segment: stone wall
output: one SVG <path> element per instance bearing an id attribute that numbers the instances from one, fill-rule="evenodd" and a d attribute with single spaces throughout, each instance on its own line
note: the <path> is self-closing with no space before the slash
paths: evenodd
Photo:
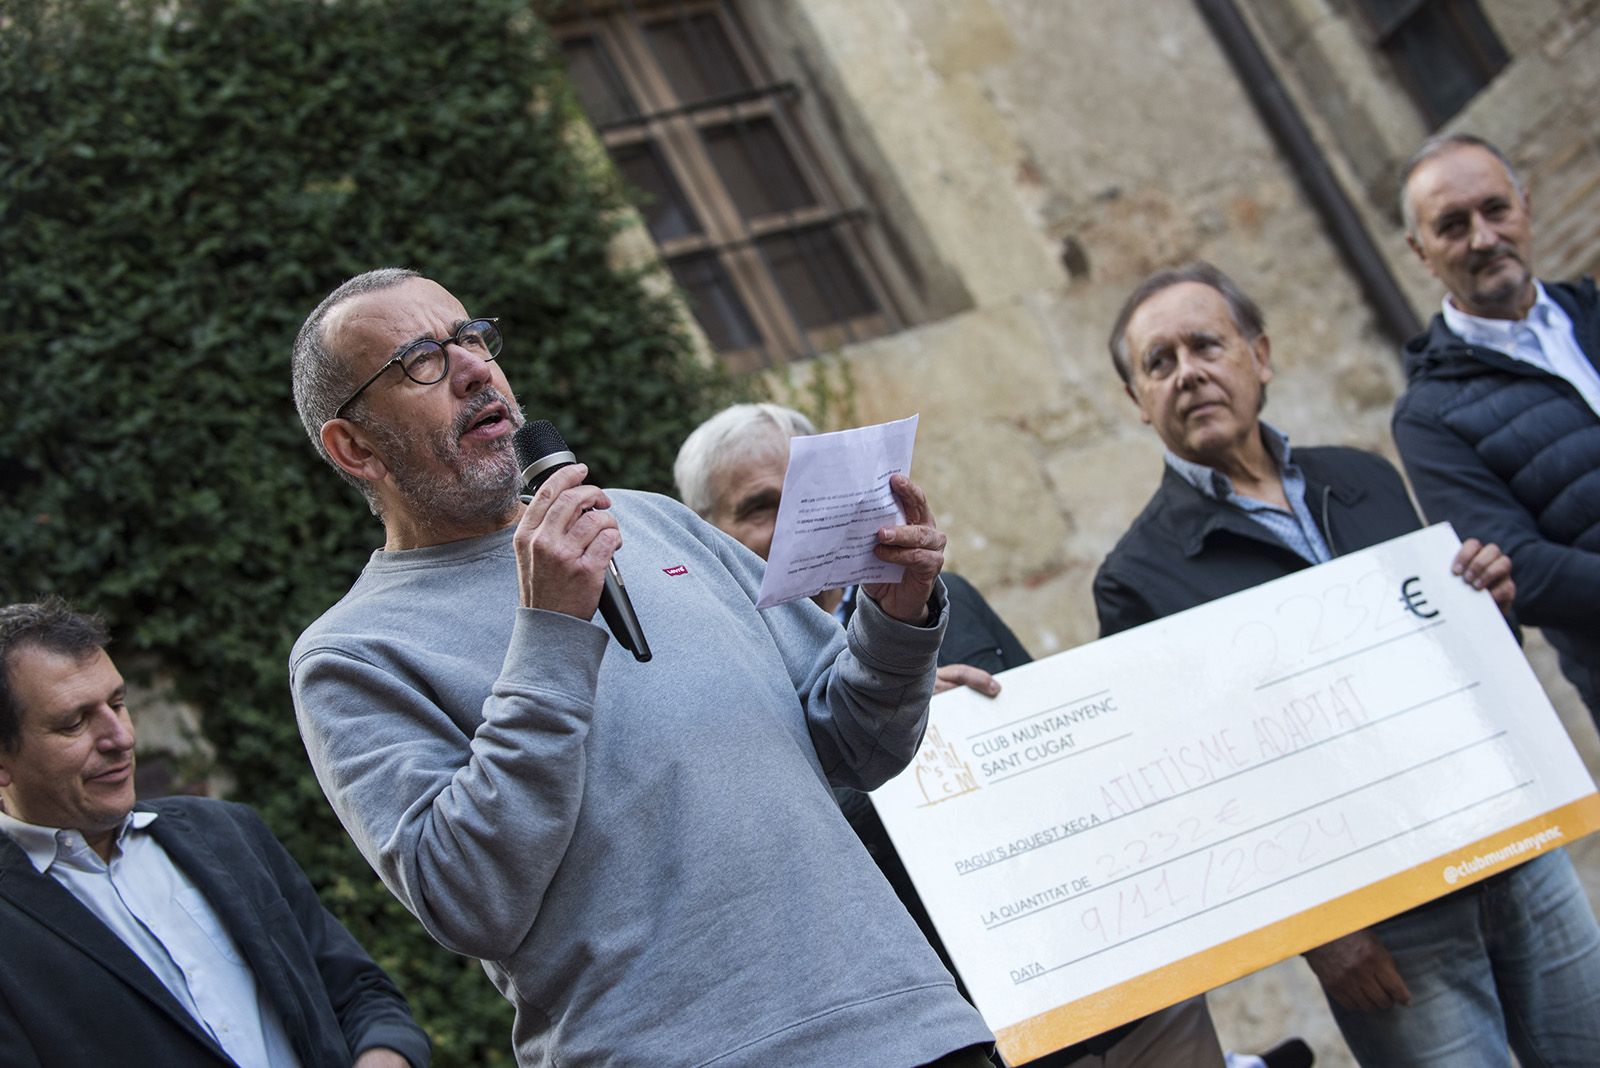
<path id="1" fill-rule="evenodd" d="M 1600 4 L 1593 0 L 1480 0 L 1482 8 L 1512 58 L 1508 67 L 1443 129 L 1485 136 L 1503 148 L 1523 172 L 1535 197 L 1538 266 L 1542 274 L 1559 278 L 1592 271 L 1600 264 L 1600 85 Z M 1276 59 L 1279 73 L 1309 119 L 1321 145 L 1342 176 L 1370 231 L 1380 239 L 1399 279 L 1420 311 L 1430 314 L 1440 300 L 1437 287 L 1400 239 L 1395 190 L 1399 171 L 1414 148 L 1430 132 L 1383 58 L 1370 46 L 1371 31 L 1350 13 L 1350 0 L 1249 0 L 1248 7 L 1261 38 Z"/>
<path id="2" fill-rule="evenodd" d="M 1265 309 L 1278 373 L 1266 416 L 1302 443 L 1342 442 L 1389 452 L 1388 412 L 1401 383 L 1394 340 L 1388 337 L 1194 5 L 1085 0 L 780 0 L 741 7 L 778 73 L 807 87 L 811 117 L 836 165 L 880 213 L 897 249 L 916 258 L 909 306 L 919 325 L 771 376 L 772 393 L 838 427 L 922 413 L 915 468 L 951 537 L 950 565 L 974 580 L 1037 655 L 1096 637 L 1089 582 L 1101 559 L 1151 494 L 1160 474 L 1159 444 L 1123 393 L 1106 356 L 1105 335 L 1121 299 L 1151 269 L 1203 256 L 1235 276 Z M 1392 206 L 1393 172 L 1427 130 L 1340 0 L 1247 0 L 1241 5 L 1420 317 L 1438 303 L 1436 286 L 1405 247 Z M 1503 140 L 1562 216 L 1542 230 L 1563 270 L 1596 262 L 1598 22 L 1593 0 L 1489 0 L 1484 6 L 1515 60 L 1453 125 Z"/>
<path id="3" fill-rule="evenodd" d="M 127 682 L 127 705 L 132 711 L 137 737 L 136 789 L 139 797 L 149 799 L 175 794 L 199 794 L 204 796 L 229 797 L 234 786 L 231 777 L 217 766 L 215 749 L 200 732 L 203 709 L 176 699 L 172 680 L 154 659 L 144 654 L 132 653 L 116 657 Z"/>
<path id="4" fill-rule="evenodd" d="M 774 379 L 778 396 L 809 407 L 812 374 L 823 373 L 839 399 L 825 418 L 866 423 L 921 412 L 916 469 L 951 536 L 950 564 L 973 579 L 1037 654 L 1071 647 L 1097 635 L 1089 588 L 1097 564 L 1148 497 L 1160 474 L 1159 446 L 1121 390 L 1105 352 L 1106 331 L 1124 294 L 1153 268 L 1199 256 L 1221 264 L 1260 299 L 1274 330 L 1279 371 L 1268 414 L 1300 440 L 1385 444 L 1389 403 L 1399 382 L 1391 345 L 1375 328 L 1369 310 L 1196 10 L 1187 4 L 1132 5 L 1110 0 L 1034 3 L 1029 0 L 795 0 L 746 8 L 779 73 L 811 78 L 858 169 L 896 197 L 880 207 L 930 257 L 929 276 L 956 279 L 970 306 Z M 783 67 L 803 53 L 804 69 Z"/>

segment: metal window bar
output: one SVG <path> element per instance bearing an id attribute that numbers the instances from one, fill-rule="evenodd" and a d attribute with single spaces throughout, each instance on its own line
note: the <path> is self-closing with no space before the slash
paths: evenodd
<path id="1" fill-rule="evenodd" d="M 760 244 L 746 240 L 738 243 L 750 249 L 766 274 L 772 290 L 781 305 L 804 356 L 812 356 L 816 354 L 790 298 L 778 284 L 769 258 Z M 673 6 L 679 24 L 692 54 L 703 65 L 710 51 L 704 44 L 703 37 L 681 0 L 676 0 Z M 657 67 L 666 68 L 662 56 L 648 33 L 640 33 Z M 743 209 L 728 191 L 728 201 L 739 214 L 745 235 L 749 235 L 749 225 Z M 629 18 L 642 27 L 633 0 L 622 0 L 622 6 Z M 695 133 L 703 152 L 705 148 L 704 132 L 696 125 Z M 734 123 L 743 136 L 744 121 L 736 112 Z M 764 352 L 767 364 L 771 364 L 770 353 Z M 768 343 L 782 340 L 769 338 Z"/>
<path id="2" fill-rule="evenodd" d="M 700 101 L 635 114 L 630 117 L 595 126 L 598 133 L 603 133 L 645 125 L 664 120 L 727 107 L 737 109 L 738 105 L 761 99 L 790 99 L 799 97 L 800 89 L 793 81 L 777 81 L 763 84 L 735 92 L 717 95 Z"/>
<path id="3" fill-rule="evenodd" d="M 836 212 L 834 220 L 824 224 L 796 225 L 792 208 L 788 214 L 797 248 L 802 253 L 801 261 L 814 286 L 822 293 L 832 322 L 842 327 L 847 344 L 860 339 L 854 323 L 859 314 L 877 315 L 886 318 L 883 301 L 867 277 L 858 270 L 856 279 L 871 310 L 864 313 L 854 313 L 845 305 L 843 280 L 833 273 L 820 269 L 815 256 L 808 254 L 805 234 L 825 231 L 832 236 L 840 253 L 849 258 L 855 258 L 851 240 L 843 232 L 843 223 L 848 222 L 858 228 L 867 215 L 864 211 Z M 781 139 L 784 135 L 786 126 L 794 121 L 788 110 L 798 96 L 786 99 L 775 115 L 774 127 Z M 729 7 L 728 0 L 716 0 L 724 22 L 733 32 L 744 35 L 743 24 Z M 823 203 L 837 203 L 837 195 L 823 175 L 819 174 L 808 184 L 829 186 L 819 199 Z M 814 352 L 807 330 L 797 322 L 796 326 L 809 352 Z M 746 39 L 743 43 L 745 53 L 759 58 L 762 54 Z M 802 139 L 791 126 L 788 140 L 798 144 Z"/>
<path id="4" fill-rule="evenodd" d="M 837 209 L 819 217 L 797 225 L 794 229 L 778 229 L 759 235 L 751 234 L 723 241 L 710 241 L 691 250 L 685 251 L 681 255 L 690 255 L 713 251 L 735 251 L 756 246 L 763 240 L 795 233 L 802 233 L 849 224 L 858 224 L 871 218 L 872 214 L 867 208 L 856 207 Z"/>
<path id="5" fill-rule="evenodd" d="M 664 121 L 689 114 L 698 109 L 694 104 L 682 104 L 672 107 L 641 112 L 637 107 L 628 120 L 595 127 L 601 135 L 610 130 L 652 126 Z M 607 58 L 607 70 L 614 70 L 609 60 L 609 35 L 592 4 L 580 3 L 585 29 Z M 636 30 L 642 26 L 631 0 L 623 0 L 621 13 Z M 770 366 L 772 360 L 765 332 L 758 329 L 756 333 L 763 338 L 759 347 L 759 362 Z M 736 299 L 742 304 L 747 303 L 737 283 L 719 262 L 718 267 L 726 277 Z M 741 98 L 740 102 L 759 97 L 756 93 L 731 94 Z M 706 226 L 705 220 L 701 220 L 701 232 L 709 237 L 711 232 Z M 714 254 L 716 242 L 712 240 L 706 244 Z M 631 103 L 636 96 L 628 91 L 625 96 Z M 674 167 L 668 166 L 676 182 L 678 178 Z M 649 44 L 647 35 L 641 32 L 639 36 Z M 710 332 L 710 328 L 702 324 L 702 328 Z"/>
<path id="6" fill-rule="evenodd" d="M 605 126 L 627 126 L 641 121 L 638 101 L 616 68 L 606 37 L 590 5 L 579 4 L 583 11 L 587 37 L 595 47 L 605 79 L 616 97 L 625 103 L 627 115 L 624 119 L 611 122 Z M 597 126 L 597 130 L 602 130 L 606 127 Z"/>
<path id="7" fill-rule="evenodd" d="M 1359 0 L 1359 4 L 1374 29 L 1374 43 L 1397 67 L 1412 96 L 1431 124 L 1437 125 L 1455 113 L 1465 101 L 1450 102 L 1431 90 L 1427 82 L 1432 72 L 1414 68 L 1413 63 L 1402 56 L 1405 33 L 1419 23 L 1421 16 L 1430 14 L 1438 17 L 1444 27 L 1429 35 L 1430 46 L 1460 61 L 1475 85 L 1474 91 L 1483 87 L 1505 66 L 1509 58 L 1486 20 L 1476 0 L 1403 0 L 1398 7 L 1375 0 Z M 1386 15 L 1380 10 L 1392 8 Z"/>
<path id="8" fill-rule="evenodd" d="M 1475 65 L 1483 84 L 1487 84 L 1510 61 L 1502 43 L 1485 17 L 1477 0 L 1447 0 L 1443 10 L 1455 32 L 1456 40 Z"/>
<path id="9" fill-rule="evenodd" d="M 590 115 L 589 120 L 596 132 L 601 135 L 611 130 L 632 128 L 649 124 L 655 116 L 654 112 L 641 109 L 638 95 L 621 75 L 613 56 L 615 50 L 611 38 L 600 18 L 596 14 L 596 5 L 580 0 L 573 0 L 564 10 L 582 12 L 584 32 L 578 37 L 591 42 L 612 93 L 626 103 L 626 114 L 624 118 L 605 122 L 598 121 L 598 116 Z M 676 187 L 677 178 L 669 164 L 667 169 Z"/>
<path id="10" fill-rule="evenodd" d="M 801 90 L 791 81 L 776 81 L 726 0 L 691 7 L 682 0 L 674 0 L 672 17 L 702 89 L 718 89 L 719 60 L 739 63 L 739 80 L 757 83 L 744 88 L 715 93 L 698 100 L 682 99 L 683 87 L 672 85 L 669 66 L 648 30 L 670 21 L 664 17 L 646 23 L 633 0 L 619 0 L 609 17 L 625 19 L 635 40 L 644 44 L 658 73 L 654 75 L 679 102 L 669 107 L 642 109 L 611 61 L 611 33 L 602 27 L 592 5 L 582 4 L 585 25 L 609 84 L 629 106 L 629 117 L 596 127 L 603 132 L 652 126 L 672 119 L 687 118 L 710 173 L 724 188 L 720 201 L 737 212 L 740 237 L 718 241 L 710 230 L 700 231 L 710 239 L 698 247 L 715 255 L 719 268 L 742 301 L 754 297 L 772 313 L 771 299 L 775 296 L 788 323 L 789 341 L 760 328 L 762 362 L 771 365 L 770 344 L 785 349 L 797 342 L 802 357 L 817 354 L 811 331 L 830 328 L 842 332 L 848 344 L 859 339 L 858 323 L 866 317 L 892 318 L 860 259 L 859 230 L 868 213 L 861 209 L 829 211 L 818 219 L 815 211 L 837 205 L 837 196 L 825 174 L 810 173 L 803 153 L 793 156 L 791 169 L 755 149 L 750 115 L 738 105 L 760 100 L 773 101 L 771 110 L 760 116 L 785 150 L 807 147 L 792 123 L 791 109 Z M 707 123 L 692 121 L 695 114 L 728 107 L 732 120 L 716 127 L 733 131 L 746 167 L 756 174 L 756 181 L 777 189 L 792 181 L 806 192 L 809 205 L 790 197 L 782 212 L 760 213 L 763 225 L 758 236 L 751 214 L 724 179 L 706 142 Z M 785 263 L 795 260 L 809 284 L 808 311 L 821 311 L 822 322 L 808 329 L 776 270 L 768 246 L 787 238 Z M 758 294 L 744 288 L 754 281 L 723 261 L 723 254 L 741 251 L 752 254 L 767 283 Z M 856 283 L 853 287 L 819 261 L 819 255 L 843 255 Z M 706 34 L 707 18 L 727 35 L 724 42 Z M 826 234 L 829 245 L 818 248 L 817 234 Z"/>
<path id="11" fill-rule="evenodd" d="M 797 207 L 791 203 L 783 213 L 782 233 L 790 238 L 790 255 L 797 260 L 816 292 L 822 297 L 828 323 L 841 328 L 849 344 L 858 339 L 852 318 L 841 298 L 839 281 L 820 268 L 805 235 L 823 227 L 802 225 L 797 218 Z M 792 296 L 783 285 L 768 250 L 768 242 L 779 234 L 766 234 L 766 240 L 747 241 L 766 272 L 781 303 L 804 356 L 817 355 L 810 331 L 796 308 Z M 760 178 L 776 187 L 776 160 L 753 150 L 748 116 L 735 112 L 731 126 Z M 699 21 L 693 18 L 683 0 L 673 0 L 676 18 L 693 54 L 703 60 L 713 54 Z M 731 34 L 743 36 L 742 27 L 724 0 L 718 0 L 719 23 Z M 820 199 L 813 183 L 797 164 L 795 177 L 815 201 Z M 730 199 L 747 234 L 752 229 L 750 216 L 730 191 Z M 760 54 L 747 39 L 736 42 L 736 50 L 757 58 Z M 786 141 L 784 126 L 789 116 L 783 114 L 783 122 L 774 121 L 773 128 L 780 141 Z M 704 130 L 697 126 L 696 131 L 705 147 Z"/>
<path id="12" fill-rule="evenodd" d="M 638 39 L 643 42 L 653 63 L 676 100 L 679 88 L 671 85 L 667 75 L 668 68 L 633 0 L 620 0 L 619 8 L 622 16 L 633 28 Z M 758 327 L 757 332 L 761 337 L 759 360 L 761 365 L 771 366 L 774 362 L 772 358 L 772 345 L 777 339 L 769 336 L 767 331 Z M 748 304 L 748 294 L 742 291 L 736 272 L 731 272 L 718 254 L 717 262 L 741 301 Z M 673 117 L 685 116 L 704 109 L 695 106 L 695 101 L 682 102 L 672 109 L 666 109 L 675 113 Z M 686 32 L 690 29 L 690 21 L 680 7 L 678 17 Z M 703 137 L 696 123 L 693 131 L 704 152 Z M 738 95 L 745 95 L 747 99 L 755 99 L 758 95 L 746 90 Z M 710 244 L 713 251 L 718 251 L 717 246 L 726 243 L 713 240 Z M 758 83 L 771 83 L 771 78 L 750 79 Z M 785 311 L 793 321 L 793 310 L 786 307 Z M 691 42 L 691 52 L 695 50 Z"/>

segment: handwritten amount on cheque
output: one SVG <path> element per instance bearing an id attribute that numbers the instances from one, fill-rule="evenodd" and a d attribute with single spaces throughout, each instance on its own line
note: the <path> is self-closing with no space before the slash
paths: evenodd
<path id="1" fill-rule="evenodd" d="M 1064 880 L 1022 892 L 1009 878 L 999 882 L 1009 894 L 980 909 L 977 919 L 986 933 L 1048 914 L 1054 934 L 1072 947 L 1073 958 L 1046 965 L 1033 960 L 1009 970 L 1012 984 L 1021 984 L 1085 960 L 1237 900 L 1310 873 L 1530 785 L 1485 782 L 1486 795 L 1413 826 L 1357 833 L 1345 805 L 1399 778 L 1461 758 L 1502 739 L 1503 730 L 1460 741 L 1444 752 L 1308 787 L 1293 797 L 1250 798 L 1217 787 L 1239 776 L 1399 718 L 1475 687 L 1476 682 L 1375 717 L 1357 692 L 1353 675 L 1341 675 L 1315 692 L 1305 692 L 1243 726 L 1222 728 L 1205 736 L 1169 746 L 1145 764 L 1127 769 L 1089 789 L 1086 811 L 953 861 L 957 876 L 972 876 L 1203 790 L 1213 796 L 1191 800 L 1165 825 L 1155 814 L 1147 816 L 1137 837 L 1093 835 L 1078 853 L 1083 867 Z M 1044 739 L 1032 726 L 1012 724 L 967 739 L 986 783 L 999 782 L 1072 755 L 1077 741 L 1057 723 Z M 1116 717 L 1116 698 L 1105 691 L 1079 700 L 1079 709 L 1092 702 L 1094 719 Z M 1110 745 L 1132 736 L 1130 731 L 1095 743 L 1090 748 Z"/>

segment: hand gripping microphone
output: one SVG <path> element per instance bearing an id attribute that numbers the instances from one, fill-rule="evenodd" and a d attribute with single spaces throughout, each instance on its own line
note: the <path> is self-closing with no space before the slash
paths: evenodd
<path id="1" fill-rule="evenodd" d="M 513 448 L 520 471 L 521 484 L 529 494 L 535 493 L 554 471 L 577 462 L 559 433 L 548 420 L 534 420 L 526 423 L 514 433 Z M 651 660 L 651 654 L 614 558 L 609 563 L 599 604 L 600 613 L 616 640 L 641 663 Z"/>

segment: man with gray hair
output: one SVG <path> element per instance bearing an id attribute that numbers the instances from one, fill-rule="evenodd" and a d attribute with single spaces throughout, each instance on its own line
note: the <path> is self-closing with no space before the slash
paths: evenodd
<path id="1" fill-rule="evenodd" d="M 790 437 L 815 435 L 815 427 L 805 415 L 791 408 L 765 402 L 731 405 L 701 423 L 683 442 L 672 469 L 681 500 L 691 509 L 764 559 L 768 558 L 788 458 Z M 817 602 L 832 612 L 840 591 L 834 590 Z"/>
<path id="2" fill-rule="evenodd" d="M 1517 561 L 1518 620 L 1539 627 L 1559 653 L 1561 666 L 1600 726 L 1600 392 L 1600 300 L 1590 277 L 1571 283 L 1541 282 L 1533 275 L 1531 195 L 1501 150 L 1480 138 L 1458 133 L 1429 139 L 1414 155 L 1403 173 L 1401 200 L 1408 244 L 1447 291 L 1427 331 L 1407 344 L 1403 353 L 1409 386 L 1394 408 L 1393 434 L 1421 506 L 1428 517 L 1499 543 Z"/>
<path id="3" fill-rule="evenodd" d="M 765 402 L 731 405 L 706 420 L 686 438 L 674 462 L 674 477 L 681 499 L 700 516 L 734 538 L 764 560 L 769 556 L 788 460 L 790 438 L 815 434 L 817 429 L 803 413 L 781 405 Z M 1026 649 L 971 584 L 959 576 L 946 572 L 943 576 L 951 602 L 951 622 L 940 650 L 935 692 L 963 685 L 992 697 L 1000 688 L 992 674 L 1031 661 Z M 812 599 L 846 624 L 855 606 L 855 589 L 831 589 Z"/>
<path id="4" fill-rule="evenodd" d="M 675 500 L 588 484 L 582 463 L 557 469 L 525 500 L 510 439 L 523 419 L 504 371 L 499 320 L 471 315 L 444 287 L 407 270 L 364 274 L 335 289 L 306 320 L 295 348 L 295 394 L 305 428 L 327 461 L 363 485 L 386 535 L 348 594 L 303 633 L 291 653 L 291 685 L 302 735 L 322 788 L 365 858 L 436 940 L 477 959 L 516 1010 L 513 1043 L 519 1065 L 869 1065 L 891 1068 L 984 1066 L 992 1037 L 840 820 L 829 785 L 871 789 L 908 763 L 921 739 L 948 602 L 940 578 L 945 542 L 918 487 L 898 475 L 890 484 L 908 519 L 878 531 L 877 555 L 905 567 L 904 582 L 864 587 L 861 609 L 846 632 L 808 601 L 757 612 L 760 561 Z M 629 595 L 655 655 L 642 664 L 613 642 L 596 613 L 609 563 L 625 542 Z"/>

